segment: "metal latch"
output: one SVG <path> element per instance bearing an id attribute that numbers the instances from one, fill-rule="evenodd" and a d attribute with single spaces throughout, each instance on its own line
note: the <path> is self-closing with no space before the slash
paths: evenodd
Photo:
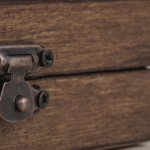
<path id="1" fill-rule="evenodd" d="M 9 82 L 5 82 L 2 87 L 1 89 L 0 104 L 0 114 L 1 118 L 7 121 L 13 122 L 17 122 L 22 121 L 26 119 L 32 115 L 34 111 L 44 108 L 48 105 L 49 99 L 49 94 L 48 92 L 43 90 L 38 86 L 37 85 L 31 86 L 30 83 L 24 80 L 25 74 L 28 73 L 39 71 L 40 69 L 44 67 L 48 68 L 52 66 L 54 59 L 52 51 L 37 45 L 13 45 L 8 46 L 0 46 L 0 74 L 11 74 L 11 81 Z"/>

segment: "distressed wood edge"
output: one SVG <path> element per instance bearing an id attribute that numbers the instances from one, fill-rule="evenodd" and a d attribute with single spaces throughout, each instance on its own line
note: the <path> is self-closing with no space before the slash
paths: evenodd
<path id="1" fill-rule="evenodd" d="M 141 1 L 139 0 L 0 0 L 0 5 L 14 5 L 19 4 L 17 5 L 24 4 L 33 4 L 48 3 L 79 3 L 94 2 L 112 2 L 119 1 L 117 2 L 122 1 Z M 149 1 L 147 0 L 142 0 L 145 1 Z"/>

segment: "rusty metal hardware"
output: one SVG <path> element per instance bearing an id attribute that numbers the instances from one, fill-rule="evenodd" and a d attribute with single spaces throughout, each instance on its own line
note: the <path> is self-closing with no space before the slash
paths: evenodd
<path id="1" fill-rule="evenodd" d="M 44 67 L 48 68 L 52 66 L 54 59 L 54 57 L 52 51 L 37 45 L 12 45 L 8 46 L 0 46 L 0 74 L 7 74 L 5 73 L 11 74 L 11 81 L 9 82 L 5 82 L 2 87 L 1 89 L 0 104 L 0 114 L 1 118 L 7 121 L 12 122 L 17 122 L 22 121 L 28 118 L 32 115 L 34 111 L 45 108 L 48 104 L 49 100 L 49 94 L 48 92 L 43 90 L 38 86 L 36 85 L 32 86 L 26 81 L 24 79 L 26 73 L 36 72 L 37 71 Z"/>

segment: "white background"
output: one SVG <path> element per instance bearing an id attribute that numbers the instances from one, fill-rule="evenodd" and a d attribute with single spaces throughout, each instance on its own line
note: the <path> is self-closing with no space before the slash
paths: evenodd
<path id="1" fill-rule="evenodd" d="M 116 149 L 119 150 L 150 150 L 150 142 L 146 143 L 145 143 L 135 146 L 129 148 L 128 146 L 128 148 Z"/>

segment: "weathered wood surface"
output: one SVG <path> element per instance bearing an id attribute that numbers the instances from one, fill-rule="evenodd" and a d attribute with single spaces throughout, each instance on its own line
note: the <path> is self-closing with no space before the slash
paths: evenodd
<path id="1" fill-rule="evenodd" d="M 84 3 L 63 3 L 52 3 L 48 3 L 20 4 L 14 4 L 0 3 L 0 43 L 11 42 L 27 42 L 42 45 L 50 49 L 54 52 L 55 60 L 53 67 L 49 69 L 44 69 L 38 73 L 32 74 L 28 77 L 33 78 L 39 76 L 44 76 L 60 74 L 64 74 L 99 71 L 104 70 L 109 70 L 144 67 L 150 64 L 150 55 L 149 51 L 150 47 L 149 40 L 150 42 L 150 1 L 114 1 L 110 2 L 106 1 L 92 1 Z"/>
<path id="2" fill-rule="evenodd" d="M 102 149 L 110 147 L 114 147 L 128 145 L 148 140 L 150 139 L 150 116 L 149 118 L 150 110 L 150 71 L 136 71 L 132 72 L 125 72 L 105 74 L 97 74 L 77 76 L 48 78 L 36 80 L 32 80 L 30 84 L 37 84 L 50 93 L 50 101 L 48 107 L 40 112 L 34 113 L 32 117 L 25 121 L 15 124 L 0 120 L 0 150 L 19 150 L 17 149 L 25 150 L 33 149 L 40 150 L 42 149 L 47 150 L 81 150 Z"/>

